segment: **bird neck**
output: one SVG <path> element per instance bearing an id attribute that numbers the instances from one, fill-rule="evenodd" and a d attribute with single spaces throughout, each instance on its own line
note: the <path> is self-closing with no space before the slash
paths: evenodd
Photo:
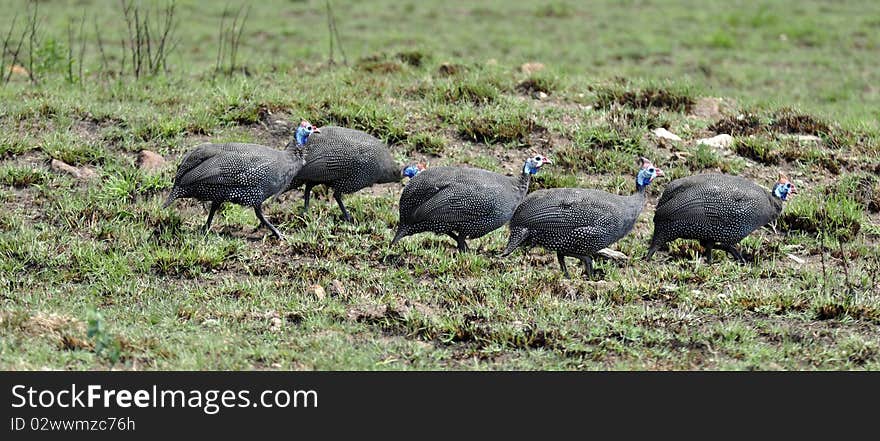
<path id="1" fill-rule="evenodd" d="M 647 185 L 641 185 L 637 183 L 636 190 L 631 196 L 638 204 L 641 208 L 647 200 Z"/>
<path id="2" fill-rule="evenodd" d="M 300 143 L 295 137 L 293 140 L 292 140 L 286 145 L 285 150 L 289 152 L 302 152 L 304 149 L 305 145 Z"/>
<path id="3" fill-rule="evenodd" d="M 528 190 L 532 176 L 528 171 L 524 170 L 518 178 L 515 178 L 515 182 L 517 187 L 521 194 L 526 194 Z"/>
<path id="4" fill-rule="evenodd" d="M 406 165 L 400 165 L 393 163 L 387 163 L 389 164 L 384 164 L 379 178 L 378 183 L 387 183 L 400 182 L 403 176 L 402 171 Z"/>
<path id="5" fill-rule="evenodd" d="M 770 202 L 776 216 L 774 216 L 774 217 L 778 216 L 781 212 L 783 208 L 783 203 L 784 201 L 780 198 L 770 193 L 769 198 Z"/>

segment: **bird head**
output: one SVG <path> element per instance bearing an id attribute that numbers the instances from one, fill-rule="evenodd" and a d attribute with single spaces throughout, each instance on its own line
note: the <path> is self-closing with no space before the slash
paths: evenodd
<path id="1" fill-rule="evenodd" d="M 774 195 L 783 201 L 786 201 L 789 195 L 797 193 L 797 191 L 795 187 L 789 180 L 785 175 L 780 173 L 779 177 L 775 185 L 773 192 Z"/>
<path id="2" fill-rule="evenodd" d="M 523 173 L 531 174 L 532 175 L 536 174 L 541 167 L 545 164 L 550 164 L 552 163 L 550 159 L 542 155 L 535 155 L 535 156 L 528 158 L 525 162 L 523 169 Z"/>
<path id="3" fill-rule="evenodd" d="M 637 186 L 641 188 L 645 187 L 651 183 L 657 176 L 664 176 L 664 172 L 660 169 L 654 166 L 652 162 L 644 157 L 639 158 L 640 164 L 640 169 L 637 175 Z"/>
<path id="4" fill-rule="evenodd" d="M 422 171 L 426 169 L 426 165 L 420 163 L 418 164 L 411 164 L 403 168 L 401 174 L 403 177 L 407 177 L 412 178 Z"/>
<path id="5" fill-rule="evenodd" d="M 303 120 L 297 128 L 295 132 L 295 136 L 296 142 L 299 146 L 305 145 L 309 137 L 313 133 L 320 133 L 320 129 L 314 126 L 306 120 Z"/>

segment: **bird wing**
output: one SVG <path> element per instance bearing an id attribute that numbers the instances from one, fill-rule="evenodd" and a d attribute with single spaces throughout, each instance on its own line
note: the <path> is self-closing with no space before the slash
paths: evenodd
<path id="1" fill-rule="evenodd" d="M 410 223 L 417 223 L 443 216 L 454 216 L 456 220 L 467 221 L 484 217 L 491 215 L 494 207 L 490 204 L 468 203 L 467 196 L 475 196 L 474 192 L 488 191 L 482 195 L 489 195 L 493 193 L 490 189 L 477 189 L 459 182 L 453 182 L 434 188 L 434 194 L 418 206 L 409 217 Z M 488 196 L 489 200 L 494 199 L 492 196 Z"/>
<path id="2" fill-rule="evenodd" d="M 690 177 L 680 178 L 675 180 L 666 185 L 660 198 L 657 204 L 658 208 L 679 194 L 707 181 L 707 175 L 695 175 Z"/>
<path id="3" fill-rule="evenodd" d="M 679 186 L 672 195 L 667 197 L 664 190 L 665 201 L 662 199 L 655 212 L 655 219 L 700 219 L 708 225 L 728 225 L 732 219 L 747 219 L 755 216 L 756 205 L 754 201 L 752 192 L 739 186 L 708 181 L 698 186 Z"/>
<path id="4" fill-rule="evenodd" d="M 332 127 L 321 128 L 322 132 L 311 135 L 306 145 L 306 164 L 296 178 L 304 180 L 323 182 L 332 182 L 344 178 L 354 171 L 359 170 L 366 166 L 369 161 L 374 160 L 376 147 L 385 147 L 381 140 L 357 130 L 331 126 Z"/>
<path id="5" fill-rule="evenodd" d="M 267 155 L 242 145 L 210 145 L 198 147 L 186 155 L 179 168 L 175 181 L 175 185 L 187 186 L 197 184 L 233 185 L 237 184 L 246 185 L 249 177 L 257 170 L 268 166 L 278 159 L 271 155 Z"/>
<path id="6" fill-rule="evenodd" d="M 579 190 L 574 192 L 558 193 L 549 192 L 540 194 L 535 194 L 519 206 L 514 217 L 514 223 L 530 228 L 571 228 L 588 227 L 600 224 L 605 225 L 616 226 L 621 216 L 621 209 L 611 198 L 611 194 L 605 195 L 587 190 Z"/>

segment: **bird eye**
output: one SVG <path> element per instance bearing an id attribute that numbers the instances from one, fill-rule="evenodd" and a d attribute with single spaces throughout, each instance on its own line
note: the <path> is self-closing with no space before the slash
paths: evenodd
<path id="1" fill-rule="evenodd" d="M 541 159 L 541 157 L 539 156 L 537 156 L 533 159 L 536 161 L 540 161 Z"/>
<path id="2" fill-rule="evenodd" d="M 655 171 L 655 169 L 653 168 L 649 168 L 647 171 L 650 173 L 654 173 Z"/>
<path id="3" fill-rule="evenodd" d="M 786 183 L 785 186 L 786 189 L 790 189 L 791 188 L 791 184 L 790 183 Z"/>

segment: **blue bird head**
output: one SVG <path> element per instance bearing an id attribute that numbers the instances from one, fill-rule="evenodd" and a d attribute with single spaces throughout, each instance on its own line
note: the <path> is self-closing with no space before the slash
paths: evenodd
<path id="1" fill-rule="evenodd" d="M 404 168 L 401 173 L 404 177 L 412 178 L 425 169 L 425 165 L 421 164 L 412 164 L 405 167 Z"/>
<path id="2" fill-rule="evenodd" d="M 536 156 L 528 158 L 525 162 L 523 169 L 523 173 L 526 173 L 532 175 L 536 174 L 541 167 L 545 164 L 550 164 L 552 163 L 550 159 L 542 155 L 536 155 Z"/>
<path id="3" fill-rule="evenodd" d="M 295 132 L 295 137 L 297 145 L 301 146 L 305 145 L 309 137 L 313 133 L 320 133 L 320 129 L 314 126 L 306 120 L 303 120 L 297 128 Z"/>
<path id="4" fill-rule="evenodd" d="M 795 187 L 784 174 L 780 174 L 773 191 L 774 195 L 783 201 L 787 201 L 788 195 L 798 193 Z"/>
<path id="5" fill-rule="evenodd" d="M 654 166 L 652 162 L 644 157 L 639 158 L 640 164 L 640 169 L 636 177 L 636 181 L 638 189 L 646 188 L 657 176 L 664 176 L 664 172 L 660 169 Z"/>

